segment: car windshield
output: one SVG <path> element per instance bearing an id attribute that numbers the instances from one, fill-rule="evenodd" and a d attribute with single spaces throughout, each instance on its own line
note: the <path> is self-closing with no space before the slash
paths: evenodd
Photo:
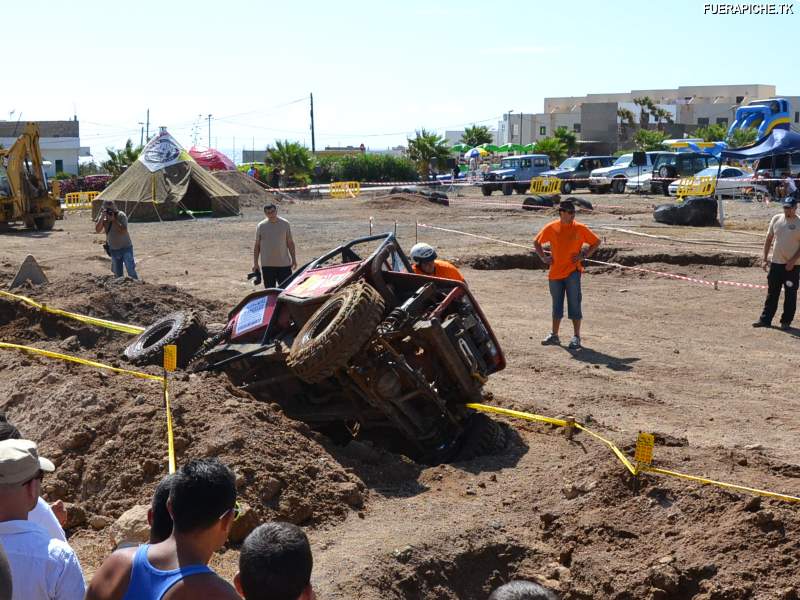
<path id="1" fill-rule="evenodd" d="M 622 166 L 627 167 L 631 163 L 633 156 L 632 154 L 626 154 L 617 158 L 615 162 L 614 161 L 614 166 Z"/>
<path id="2" fill-rule="evenodd" d="M 519 165 L 519 159 L 503 159 L 501 162 L 501 168 L 505 169 L 512 168 L 517 168 Z"/>
<path id="3" fill-rule="evenodd" d="M 561 163 L 559 167 L 562 169 L 573 170 L 577 167 L 580 162 L 580 158 L 568 158 Z"/>

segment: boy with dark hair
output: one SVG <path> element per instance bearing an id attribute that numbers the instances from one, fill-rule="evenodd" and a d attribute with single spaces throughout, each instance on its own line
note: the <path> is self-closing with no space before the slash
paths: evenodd
<path id="1" fill-rule="evenodd" d="M 315 596 L 310 581 L 313 559 L 307 536 L 298 526 L 282 522 L 273 522 L 260 526 L 251 532 L 245 540 L 241 549 L 239 561 L 239 570 L 234 579 L 235 588 L 248 600 L 314 600 Z"/>
<path id="2" fill-rule="evenodd" d="M 238 600 L 239 596 L 231 586 L 209 569 L 207 565 L 213 553 L 224 545 L 235 516 L 236 494 L 235 477 L 229 468 L 216 459 L 197 459 L 189 462 L 171 477 L 167 506 L 174 524 L 170 536 L 161 543 L 116 551 L 103 563 L 90 584 L 85 600 L 193 600 L 199 598 L 206 600 Z"/>
<path id="3" fill-rule="evenodd" d="M 149 544 L 156 544 L 164 541 L 171 535 L 173 527 L 173 522 L 167 506 L 170 493 L 173 476 L 170 474 L 163 478 L 156 488 L 151 502 L 151 506 L 148 510 L 148 522 L 150 527 Z"/>
<path id="4" fill-rule="evenodd" d="M 538 584 L 527 581 L 518 580 L 512 581 L 498 588 L 490 595 L 489 600 L 558 600 L 558 597 L 551 591 Z"/>

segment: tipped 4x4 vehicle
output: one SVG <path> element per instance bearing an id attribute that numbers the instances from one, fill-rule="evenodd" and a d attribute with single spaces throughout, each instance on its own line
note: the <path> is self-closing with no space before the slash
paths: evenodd
<path id="1" fill-rule="evenodd" d="M 428 463 L 469 458 L 505 446 L 505 431 L 495 421 L 465 406 L 469 402 L 481 402 L 487 377 L 505 368 L 505 358 L 483 312 L 467 286 L 461 282 L 413 273 L 409 262 L 392 233 L 355 239 L 306 264 L 278 288 L 256 291 L 245 298 L 231 311 L 224 331 L 207 339 L 203 327 L 192 314 L 174 313 L 153 324 L 124 351 L 129 361 L 159 364 L 165 344 L 178 344 L 181 364 L 194 370 L 223 371 L 235 385 L 264 401 L 278 403 L 289 417 L 300 420 L 335 439 L 365 438 Z"/>
<path id="2" fill-rule="evenodd" d="M 489 172 L 485 177 L 481 189 L 484 196 L 489 196 L 494 191 L 500 190 L 505 195 L 511 195 L 514 190 L 519 194 L 526 194 L 530 186 L 530 180 L 550 168 L 550 163 L 547 155 L 533 154 L 508 157 L 501 160 L 500 168 Z"/>

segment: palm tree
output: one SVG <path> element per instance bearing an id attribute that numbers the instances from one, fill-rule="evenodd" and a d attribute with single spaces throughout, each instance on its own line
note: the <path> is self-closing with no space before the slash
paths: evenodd
<path id="1" fill-rule="evenodd" d="M 630 110 L 625 108 L 617 108 L 617 116 L 622 120 L 627 122 L 629 126 L 634 127 L 635 125 L 635 117 L 634 113 Z"/>
<path id="2" fill-rule="evenodd" d="M 434 161 L 441 167 L 445 160 L 450 157 L 451 150 L 446 140 L 434 132 L 429 132 L 423 128 L 417 131 L 414 139 L 408 139 L 408 147 L 407 154 L 410 159 L 416 163 L 419 172 L 423 180 L 427 180 L 430 172 L 430 163 Z"/>
<path id="3" fill-rule="evenodd" d="M 549 156 L 551 163 L 556 164 L 560 164 L 567 155 L 567 147 L 562 140 L 556 137 L 546 137 L 536 142 L 534 146 L 533 152 L 539 154 L 545 154 Z"/>
<path id="4" fill-rule="evenodd" d="M 750 127 L 744 129 L 740 128 L 735 129 L 732 133 L 726 140 L 731 148 L 740 148 L 754 143 L 758 137 L 757 129 Z"/>
<path id="5" fill-rule="evenodd" d="M 568 130 L 567 127 L 561 126 L 556 129 L 554 136 L 564 144 L 569 155 L 573 154 L 578 150 L 577 137 L 574 132 Z"/>
<path id="6" fill-rule="evenodd" d="M 466 127 L 464 133 L 460 138 L 461 143 L 465 144 L 471 147 L 475 147 L 484 144 L 488 144 L 493 142 L 493 137 L 487 126 L 478 126 L 473 123 L 472 127 Z"/>
<path id="7" fill-rule="evenodd" d="M 640 117 L 640 127 L 646 130 L 649 124 L 649 120 L 650 114 L 649 109 L 654 106 L 652 100 L 647 96 L 639 98 L 634 98 L 633 103 L 641 108 Z"/>
<path id="8" fill-rule="evenodd" d="M 143 149 L 141 145 L 134 147 L 131 139 L 128 139 L 123 149 L 117 150 L 110 147 L 106 148 L 109 158 L 108 160 L 103 162 L 101 166 L 105 171 L 112 175 L 112 180 L 117 178 L 131 165 L 137 160 Z"/>
<path id="9" fill-rule="evenodd" d="M 283 173 L 284 181 L 296 183 L 305 183 L 309 181 L 312 170 L 312 160 L 308 149 L 299 143 L 286 140 L 275 140 L 275 147 L 268 147 L 264 164 Z"/>

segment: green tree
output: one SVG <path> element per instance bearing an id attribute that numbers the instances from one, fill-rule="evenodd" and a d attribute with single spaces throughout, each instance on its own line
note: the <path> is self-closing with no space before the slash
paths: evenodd
<path id="1" fill-rule="evenodd" d="M 81 176 L 98 174 L 102 172 L 101 168 L 98 164 L 93 161 L 88 162 L 80 163 L 78 168 L 80 177 Z"/>
<path id="2" fill-rule="evenodd" d="M 464 133 L 460 138 L 461 143 L 465 144 L 471 147 L 475 147 L 484 144 L 493 143 L 493 137 L 488 127 L 483 125 L 479 126 L 474 124 L 470 127 L 466 127 Z"/>
<path id="3" fill-rule="evenodd" d="M 738 148 L 752 144 L 758 139 L 757 129 L 753 128 L 736 128 L 726 140 L 730 148 Z"/>
<path id="4" fill-rule="evenodd" d="M 118 150 L 109 147 L 105 148 L 109 158 L 101 164 L 101 167 L 112 176 L 112 180 L 116 179 L 131 165 L 137 160 L 144 146 L 134 146 L 132 140 L 128 139 L 125 144 L 124 148 Z"/>
<path id="5" fill-rule="evenodd" d="M 556 137 L 545 137 L 536 142 L 533 152 L 539 154 L 546 154 L 550 159 L 551 163 L 556 165 L 561 163 L 567 155 L 568 151 L 567 147 L 563 141 Z"/>
<path id="6" fill-rule="evenodd" d="M 698 128 L 695 133 L 696 137 L 702 138 L 705 142 L 724 141 L 727 135 L 727 130 L 725 126 L 721 124 L 711 124 L 706 126 Z"/>
<path id="7" fill-rule="evenodd" d="M 436 162 L 439 167 L 445 163 L 446 159 L 450 157 L 451 150 L 446 140 L 434 132 L 430 132 L 422 128 L 421 130 L 415 131 L 415 139 L 408 139 L 408 148 L 407 152 L 408 158 L 415 162 L 417 169 L 423 180 L 427 180 L 430 172 L 430 162 Z"/>
<path id="8" fill-rule="evenodd" d="M 633 103 L 641 108 L 640 117 L 640 122 L 639 124 L 642 129 L 647 129 L 649 122 L 651 108 L 655 108 L 653 101 L 647 96 L 633 99 Z"/>
<path id="9" fill-rule="evenodd" d="M 635 116 L 633 112 L 628 109 L 624 108 L 617 108 L 617 116 L 622 120 L 627 122 L 630 127 L 634 127 L 636 123 L 635 122 Z"/>
<path id="10" fill-rule="evenodd" d="M 309 182 L 313 166 L 311 155 L 308 149 L 298 142 L 291 142 L 287 140 L 275 140 L 275 147 L 268 146 L 264 162 L 271 169 L 277 169 L 283 172 L 284 182 L 291 184 L 304 184 Z"/>
<path id="11" fill-rule="evenodd" d="M 653 130 L 639 129 L 634 136 L 634 142 L 637 149 L 641 151 L 648 151 L 661 150 L 663 142 L 666 138 L 666 134 L 664 132 Z"/>
<path id="12" fill-rule="evenodd" d="M 575 154 L 578 148 L 577 138 L 576 134 L 565 127 L 562 126 L 557 128 L 554 133 L 554 137 L 560 140 L 566 147 L 568 154 Z"/>

